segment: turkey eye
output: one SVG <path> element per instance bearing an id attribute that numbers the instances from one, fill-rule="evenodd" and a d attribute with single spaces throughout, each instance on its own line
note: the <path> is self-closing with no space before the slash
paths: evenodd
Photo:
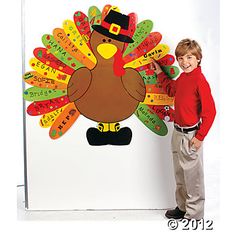
<path id="1" fill-rule="evenodd" d="M 106 41 L 106 39 L 101 40 L 105 43 Z"/>
<path id="2" fill-rule="evenodd" d="M 111 39 L 108 39 L 108 42 L 111 42 Z"/>

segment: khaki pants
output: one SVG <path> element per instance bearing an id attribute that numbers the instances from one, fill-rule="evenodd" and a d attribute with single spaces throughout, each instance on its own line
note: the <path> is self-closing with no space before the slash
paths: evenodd
<path id="1" fill-rule="evenodd" d="M 196 131 L 191 132 L 187 134 L 179 132 L 174 129 L 172 137 L 172 148 L 174 169 L 175 173 L 176 187 L 176 202 L 180 210 L 184 211 L 186 212 L 185 217 L 191 219 L 199 219 L 203 218 L 204 214 L 204 204 L 205 198 L 204 183 L 203 160 L 203 154 L 202 145 L 197 152 L 193 147 L 189 147 L 189 142 L 194 136 Z"/>

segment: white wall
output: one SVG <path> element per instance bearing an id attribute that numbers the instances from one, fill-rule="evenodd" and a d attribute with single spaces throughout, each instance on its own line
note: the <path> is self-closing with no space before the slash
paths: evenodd
<path id="1" fill-rule="evenodd" d="M 97 124 L 80 117 L 68 133 L 59 140 L 53 142 L 48 136 L 48 130 L 42 128 L 38 125 L 39 117 L 27 117 L 27 157 L 29 209 L 83 209 L 92 208 L 96 209 L 143 208 L 164 208 L 174 206 L 174 184 L 170 148 L 170 141 L 171 125 L 169 126 L 170 132 L 165 138 L 156 136 L 148 130 L 133 116 L 121 124 L 131 127 L 133 134 L 133 139 L 131 145 L 124 147 L 92 147 L 88 145 L 85 137 L 86 129 Z M 153 0 L 145 1 L 145 7 L 133 0 L 125 1 L 65 1 L 61 0 L 53 1 L 44 0 L 38 1 L 26 0 L 25 15 L 25 47 L 26 71 L 30 69 L 27 62 L 33 56 L 32 52 L 35 47 L 42 46 L 41 37 L 44 33 L 51 33 L 55 27 L 61 27 L 63 19 L 72 19 L 74 11 L 80 10 L 86 13 L 90 5 L 96 5 L 101 9 L 107 3 L 119 6 L 122 13 L 137 12 L 139 20 L 150 19 L 154 22 L 154 31 L 160 31 L 163 35 L 162 42 L 167 43 L 171 48 L 172 55 L 176 45 L 182 38 L 189 37 L 196 39 L 201 45 L 203 50 L 202 68 L 210 84 L 218 109 L 219 69 L 219 6 L 218 1 L 212 0 L 173 0 L 165 1 Z M 206 174 L 206 192 L 209 200 L 207 207 L 212 208 L 218 203 L 218 187 L 219 181 L 218 176 L 219 162 L 218 141 L 218 117 L 205 141 L 205 151 L 204 155 Z"/>

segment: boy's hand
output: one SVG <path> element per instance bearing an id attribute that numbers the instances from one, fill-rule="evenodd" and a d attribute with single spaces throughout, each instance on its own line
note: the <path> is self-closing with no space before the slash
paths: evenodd
<path id="1" fill-rule="evenodd" d="M 152 62 L 151 67 L 155 72 L 157 75 L 161 73 L 162 71 L 162 70 L 158 63 L 153 59 L 152 58 Z"/>
<path id="2" fill-rule="evenodd" d="M 191 141 L 190 139 L 190 147 L 193 146 L 197 149 L 195 150 L 197 150 L 201 147 L 202 141 L 198 140 L 196 137 L 193 137 Z"/>

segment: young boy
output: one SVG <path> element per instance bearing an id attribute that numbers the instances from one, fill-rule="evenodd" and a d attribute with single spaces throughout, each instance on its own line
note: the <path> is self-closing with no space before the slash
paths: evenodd
<path id="1" fill-rule="evenodd" d="M 213 123 L 216 113 L 214 102 L 209 85 L 201 71 L 200 65 L 202 57 L 202 51 L 199 45 L 195 40 L 183 39 L 177 46 L 175 53 L 176 58 L 180 67 L 183 71 L 177 80 L 172 80 L 165 75 L 156 61 L 153 61 L 153 65 L 158 78 L 167 94 L 172 97 L 175 96 L 175 108 L 174 129 L 172 137 L 172 150 L 176 184 L 176 199 L 177 207 L 173 210 L 168 210 L 165 215 L 168 218 L 181 219 L 181 218 L 201 220 L 204 216 L 204 203 L 205 199 L 202 143 Z"/>

